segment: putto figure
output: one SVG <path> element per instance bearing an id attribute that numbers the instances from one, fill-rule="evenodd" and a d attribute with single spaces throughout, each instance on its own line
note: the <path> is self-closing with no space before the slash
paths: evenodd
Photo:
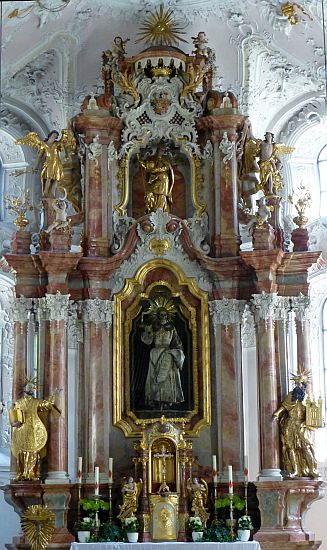
<path id="1" fill-rule="evenodd" d="M 9 412 L 9 419 L 13 429 L 12 434 L 11 450 L 13 455 L 17 458 L 17 474 L 16 481 L 29 480 L 36 480 L 40 479 L 40 459 L 46 455 L 46 445 L 48 436 L 46 428 L 39 414 L 49 411 L 55 411 L 58 415 L 62 414 L 55 404 L 55 395 L 52 396 L 47 399 L 41 400 L 34 397 L 34 393 L 35 387 L 33 382 L 28 381 L 25 386 L 23 392 L 23 397 L 17 400 L 11 408 Z"/>
<path id="2" fill-rule="evenodd" d="M 71 129 L 62 130 L 62 138 L 59 141 L 59 132 L 56 130 L 51 131 L 44 141 L 34 132 L 30 132 L 23 138 L 16 140 L 15 144 L 23 145 L 25 144 L 37 149 L 39 153 L 39 161 L 36 170 L 42 165 L 41 175 L 42 191 L 43 197 L 56 198 L 57 185 L 64 180 L 64 173 L 62 161 L 59 154 L 64 151 L 67 157 L 68 152 L 74 153 L 76 149 L 76 141 Z"/>
<path id="3" fill-rule="evenodd" d="M 308 425 L 306 411 L 306 389 L 310 374 L 306 371 L 301 371 L 297 374 L 293 374 L 292 379 L 295 383 L 295 387 L 288 394 L 286 398 L 275 412 L 273 416 L 279 420 L 280 434 L 282 449 L 282 467 L 288 472 L 291 477 L 309 477 L 313 478 L 318 477 L 317 466 L 313 444 L 310 439 L 309 432 L 314 429 L 312 426 Z"/>

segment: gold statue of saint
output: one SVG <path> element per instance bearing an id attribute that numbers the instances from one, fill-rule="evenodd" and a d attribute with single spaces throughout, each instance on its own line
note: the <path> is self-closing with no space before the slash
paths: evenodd
<path id="1" fill-rule="evenodd" d="M 208 497 L 208 488 L 207 484 L 204 479 L 201 479 L 201 483 L 196 476 L 192 481 L 189 479 L 187 484 L 192 503 L 191 510 L 194 512 L 195 516 L 200 517 L 201 520 L 204 527 L 206 527 L 206 524 L 210 516 L 206 510 L 206 506 Z"/>
<path id="2" fill-rule="evenodd" d="M 122 489 L 123 500 L 123 504 L 119 505 L 120 511 L 117 517 L 122 521 L 123 520 L 134 515 L 138 508 L 138 501 L 139 497 L 142 487 L 142 479 L 137 484 L 134 480 L 133 477 L 129 477 L 127 482 L 123 484 Z"/>
<path id="3" fill-rule="evenodd" d="M 172 167 L 168 158 L 164 154 L 163 148 L 159 145 L 157 153 L 148 159 L 143 161 L 139 154 L 138 158 L 141 165 L 145 172 L 144 183 L 146 214 L 147 213 L 153 212 L 160 208 L 164 211 L 169 212 L 171 211 L 172 203 L 172 191 L 174 183 L 174 175 Z"/>
<path id="4" fill-rule="evenodd" d="M 42 193 L 44 197 L 55 198 L 58 183 L 62 182 L 64 178 L 64 174 L 63 165 L 59 154 L 64 150 L 66 155 L 68 150 L 75 153 L 76 147 L 76 140 L 71 130 L 66 129 L 62 131 L 62 136 L 59 141 L 59 132 L 55 130 L 51 131 L 44 141 L 34 132 L 30 132 L 23 138 L 16 140 L 16 144 L 21 145 L 25 144 L 37 149 L 40 156 L 38 165 L 43 164 L 41 172 Z"/>
<path id="5" fill-rule="evenodd" d="M 282 467 L 288 472 L 291 477 L 309 477 L 313 478 L 318 477 L 317 466 L 313 445 L 309 437 L 309 431 L 315 429 L 307 423 L 305 402 L 308 377 L 308 373 L 303 371 L 291 376 L 296 385 L 288 394 L 286 398 L 275 412 L 273 416 L 279 420 L 280 435 L 282 446 Z"/>
<path id="6" fill-rule="evenodd" d="M 55 403 L 55 397 L 52 396 L 45 400 L 41 400 L 34 397 L 34 384 L 31 382 L 27 382 L 23 391 L 23 397 L 17 400 L 11 408 L 9 412 L 9 419 L 13 429 L 12 432 L 11 451 L 17 460 L 17 472 L 16 481 L 29 480 L 38 480 L 40 477 L 40 458 L 46 455 L 47 430 L 39 414 L 43 412 L 54 410 L 60 415 L 61 414 Z"/>

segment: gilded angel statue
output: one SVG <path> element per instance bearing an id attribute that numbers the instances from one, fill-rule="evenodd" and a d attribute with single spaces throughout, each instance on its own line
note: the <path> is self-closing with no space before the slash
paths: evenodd
<path id="1" fill-rule="evenodd" d="M 127 481 L 128 482 L 124 481 L 121 491 L 123 496 L 123 504 L 119 505 L 120 511 L 117 517 L 122 521 L 123 520 L 128 517 L 132 517 L 137 511 L 138 507 L 138 500 L 142 489 L 143 483 L 141 479 L 137 482 L 134 481 L 133 477 L 129 477 Z"/>
<path id="2" fill-rule="evenodd" d="M 206 523 L 209 519 L 209 515 L 206 509 L 207 502 L 208 498 L 208 486 L 204 478 L 199 481 L 197 477 L 194 477 L 193 480 L 188 479 L 187 486 L 190 496 L 192 503 L 191 510 L 197 516 L 201 518 L 202 523 L 204 527 L 206 527 Z"/>
<path id="3" fill-rule="evenodd" d="M 76 140 L 71 129 L 63 129 L 60 141 L 59 138 L 59 132 L 56 130 L 51 131 L 44 141 L 40 138 L 36 132 L 29 132 L 25 137 L 18 139 L 15 143 L 19 145 L 27 145 L 38 150 L 39 154 L 39 160 L 37 168 L 42 164 L 41 176 L 42 190 L 43 197 L 52 198 L 56 198 L 57 185 L 64 180 L 64 171 L 60 153 L 64 151 L 67 157 L 68 152 L 73 153 L 76 151 Z"/>

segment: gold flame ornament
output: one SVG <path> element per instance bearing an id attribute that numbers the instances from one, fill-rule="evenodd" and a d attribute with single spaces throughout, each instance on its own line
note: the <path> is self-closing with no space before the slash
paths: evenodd
<path id="1" fill-rule="evenodd" d="M 8 195 L 4 197 L 5 201 L 5 207 L 8 211 L 13 213 L 18 216 L 13 220 L 14 225 L 20 230 L 24 230 L 29 223 L 29 221 L 26 217 L 26 212 L 33 210 L 33 206 L 30 204 L 29 199 L 30 199 L 29 190 L 27 190 L 19 197 L 12 197 L 8 196 Z"/>
<path id="2" fill-rule="evenodd" d="M 308 16 L 308 18 L 313 22 L 313 18 L 305 11 L 303 7 L 296 3 L 286 2 L 285 3 L 281 5 L 281 10 L 283 15 L 287 17 L 291 25 L 297 25 L 300 21 L 299 13 L 297 12 L 302 12 L 302 14 Z"/>
<path id="3" fill-rule="evenodd" d="M 32 550 L 43 550 L 49 543 L 54 532 L 55 520 L 55 514 L 44 505 L 33 505 L 28 507 L 21 517 L 21 524 L 24 535 L 26 536 Z"/>
<path id="4" fill-rule="evenodd" d="M 160 5 L 159 10 L 157 9 L 146 17 L 139 33 L 140 37 L 136 42 L 140 42 L 142 41 L 151 46 L 177 46 L 179 42 L 183 42 L 188 43 L 180 36 L 186 33 L 182 30 L 187 26 L 182 24 L 174 19 L 173 10 L 171 9 L 164 10 L 163 5 Z"/>

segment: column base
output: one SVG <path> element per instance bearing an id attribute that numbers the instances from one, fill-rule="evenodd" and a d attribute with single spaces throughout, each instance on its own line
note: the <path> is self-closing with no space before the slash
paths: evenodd
<path id="1" fill-rule="evenodd" d="M 271 468 L 273 469 L 262 469 L 260 474 L 258 477 L 258 482 L 271 481 L 281 481 L 283 480 L 283 476 L 281 474 L 281 470 L 279 469 L 275 469 Z"/>
<path id="2" fill-rule="evenodd" d="M 70 483 L 70 481 L 68 473 L 63 471 L 58 471 L 54 472 L 48 472 L 47 476 L 45 480 L 45 484 L 61 484 L 66 483 L 64 484 Z"/>

